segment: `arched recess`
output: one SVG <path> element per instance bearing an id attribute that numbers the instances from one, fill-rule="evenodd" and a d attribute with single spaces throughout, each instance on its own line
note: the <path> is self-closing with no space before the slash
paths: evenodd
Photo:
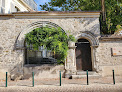
<path id="1" fill-rule="evenodd" d="M 39 22 L 35 22 L 29 25 L 22 31 L 20 33 L 17 38 L 16 42 L 15 43 L 15 49 L 23 49 L 24 48 L 25 34 L 26 34 L 37 28 L 44 27 L 45 26 L 52 27 L 56 27 L 54 28 L 60 27 L 63 32 L 65 32 L 61 27 L 54 23 L 47 21 L 37 21 Z"/>
<path id="2" fill-rule="evenodd" d="M 90 42 L 91 52 L 91 57 L 92 65 L 92 69 L 93 71 L 97 71 L 96 57 L 96 49 L 99 45 L 99 41 L 97 37 L 92 33 L 88 31 L 84 31 L 86 32 L 82 32 L 76 36 L 77 41 L 78 40 L 81 39 L 85 39 L 89 41 Z"/>
<path id="3" fill-rule="evenodd" d="M 98 47 L 99 45 L 99 41 L 96 36 L 92 33 L 88 31 L 83 31 L 85 32 L 81 32 L 80 34 L 76 36 L 76 40 L 83 38 L 88 40 L 90 42 L 91 46 Z"/>

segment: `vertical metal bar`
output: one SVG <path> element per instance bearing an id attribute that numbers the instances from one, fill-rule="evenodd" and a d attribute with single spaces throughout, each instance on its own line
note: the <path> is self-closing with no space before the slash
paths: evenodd
<path id="1" fill-rule="evenodd" d="M 60 87 L 61 85 L 61 70 L 60 72 Z"/>
<path id="2" fill-rule="evenodd" d="M 34 72 L 32 72 L 32 84 L 34 88 Z"/>
<path id="3" fill-rule="evenodd" d="M 7 86 L 7 71 L 6 73 L 6 88 Z"/>
<path id="4" fill-rule="evenodd" d="M 115 80 L 114 69 L 113 72 L 113 84 L 115 84 Z"/>
<path id="5" fill-rule="evenodd" d="M 87 72 L 87 85 L 89 85 L 88 76 L 88 69 Z"/>

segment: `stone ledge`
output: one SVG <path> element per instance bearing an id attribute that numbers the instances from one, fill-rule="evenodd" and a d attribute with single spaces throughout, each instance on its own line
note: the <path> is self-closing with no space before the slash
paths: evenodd
<path id="1" fill-rule="evenodd" d="M 106 41 L 117 40 L 122 40 L 122 36 L 107 36 L 109 37 L 103 36 L 105 37 L 100 37 L 101 42 L 102 41 Z"/>
<path id="2" fill-rule="evenodd" d="M 72 75 L 72 79 L 76 79 L 87 78 L 87 76 L 85 75 Z M 88 75 L 90 79 L 91 78 L 100 78 L 102 76 L 98 75 Z"/>
<path id="3" fill-rule="evenodd" d="M 26 17 L 31 18 L 29 17 L 34 18 L 36 18 L 34 17 L 39 18 L 39 17 L 42 18 L 53 18 L 51 17 L 56 18 L 72 18 L 79 17 L 83 17 L 94 18 L 92 17 L 97 18 L 99 18 L 100 14 L 100 12 L 94 11 L 96 12 L 92 12 L 88 11 L 90 12 L 17 12 L 10 14 L 0 14 L 0 16 L 13 16 L 15 18 L 28 18 Z"/>

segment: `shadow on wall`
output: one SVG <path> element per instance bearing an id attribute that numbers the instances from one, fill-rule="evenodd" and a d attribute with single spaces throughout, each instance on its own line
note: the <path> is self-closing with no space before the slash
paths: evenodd
<path id="1" fill-rule="evenodd" d="M 17 79 L 15 80 L 19 79 L 22 79 L 23 77 L 23 71 L 22 66 L 23 68 L 22 63 L 20 63 L 16 64 L 11 70 L 9 70 L 10 75 L 10 79 L 13 80 Z"/>

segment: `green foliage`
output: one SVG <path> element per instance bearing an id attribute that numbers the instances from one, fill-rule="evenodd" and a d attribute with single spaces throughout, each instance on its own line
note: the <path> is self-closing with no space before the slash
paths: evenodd
<path id="1" fill-rule="evenodd" d="M 46 5 L 40 5 L 42 10 L 44 10 L 49 11 L 50 9 L 55 10 L 56 8 L 55 7 L 61 8 L 59 9 L 62 11 L 71 11 L 86 10 L 100 10 L 101 9 L 101 5 L 100 2 L 101 4 L 100 0 L 51 0 L 50 2 L 45 4 Z"/>
<path id="2" fill-rule="evenodd" d="M 106 12 L 106 22 L 108 30 L 108 33 L 112 34 L 117 30 L 116 26 L 117 28 L 117 25 L 121 25 L 122 27 L 122 7 L 117 3 L 117 0 L 110 0 L 106 0 L 105 2 Z M 118 1 L 121 1 L 121 5 L 122 4 L 122 0 L 119 0 Z"/>
<path id="3" fill-rule="evenodd" d="M 58 62 L 62 61 L 62 63 L 65 59 L 67 55 L 68 45 L 68 41 L 75 41 L 75 38 L 71 35 L 69 35 L 69 38 L 64 31 L 63 33 L 60 27 L 56 28 L 52 27 L 51 28 L 47 26 L 46 27 L 38 28 L 35 29 L 27 34 L 26 35 L 25 40 L 29 46 L 31 44 L 33 46 L 34 50 L 39 50 L 37 49 L 41 46 L 43 46 L 48 50 L 52 50 L 57 55 L 56 58 L 58 61 Z"/>
<path id="4" fill-rule="evenodd" d="M 101 11 L 101 0 L 51 0 L 50 2 L 45 4 L 46 5 L 40 5 L 42 10 L 51 11 L 58 11 L 56 10 L 61 11 Z M 106 16 L 106 22 L 102 21 L 102 13 L 100 19 L 101 26 L 101 30 L 103 34 L 112 34 L 117 30 L 116 26 L 119 25 L 121 25 L 122 27 L 122 0 L 105 0 L 105 4 Z M 60 9 L 57 9 L 58 8 Z"/>

